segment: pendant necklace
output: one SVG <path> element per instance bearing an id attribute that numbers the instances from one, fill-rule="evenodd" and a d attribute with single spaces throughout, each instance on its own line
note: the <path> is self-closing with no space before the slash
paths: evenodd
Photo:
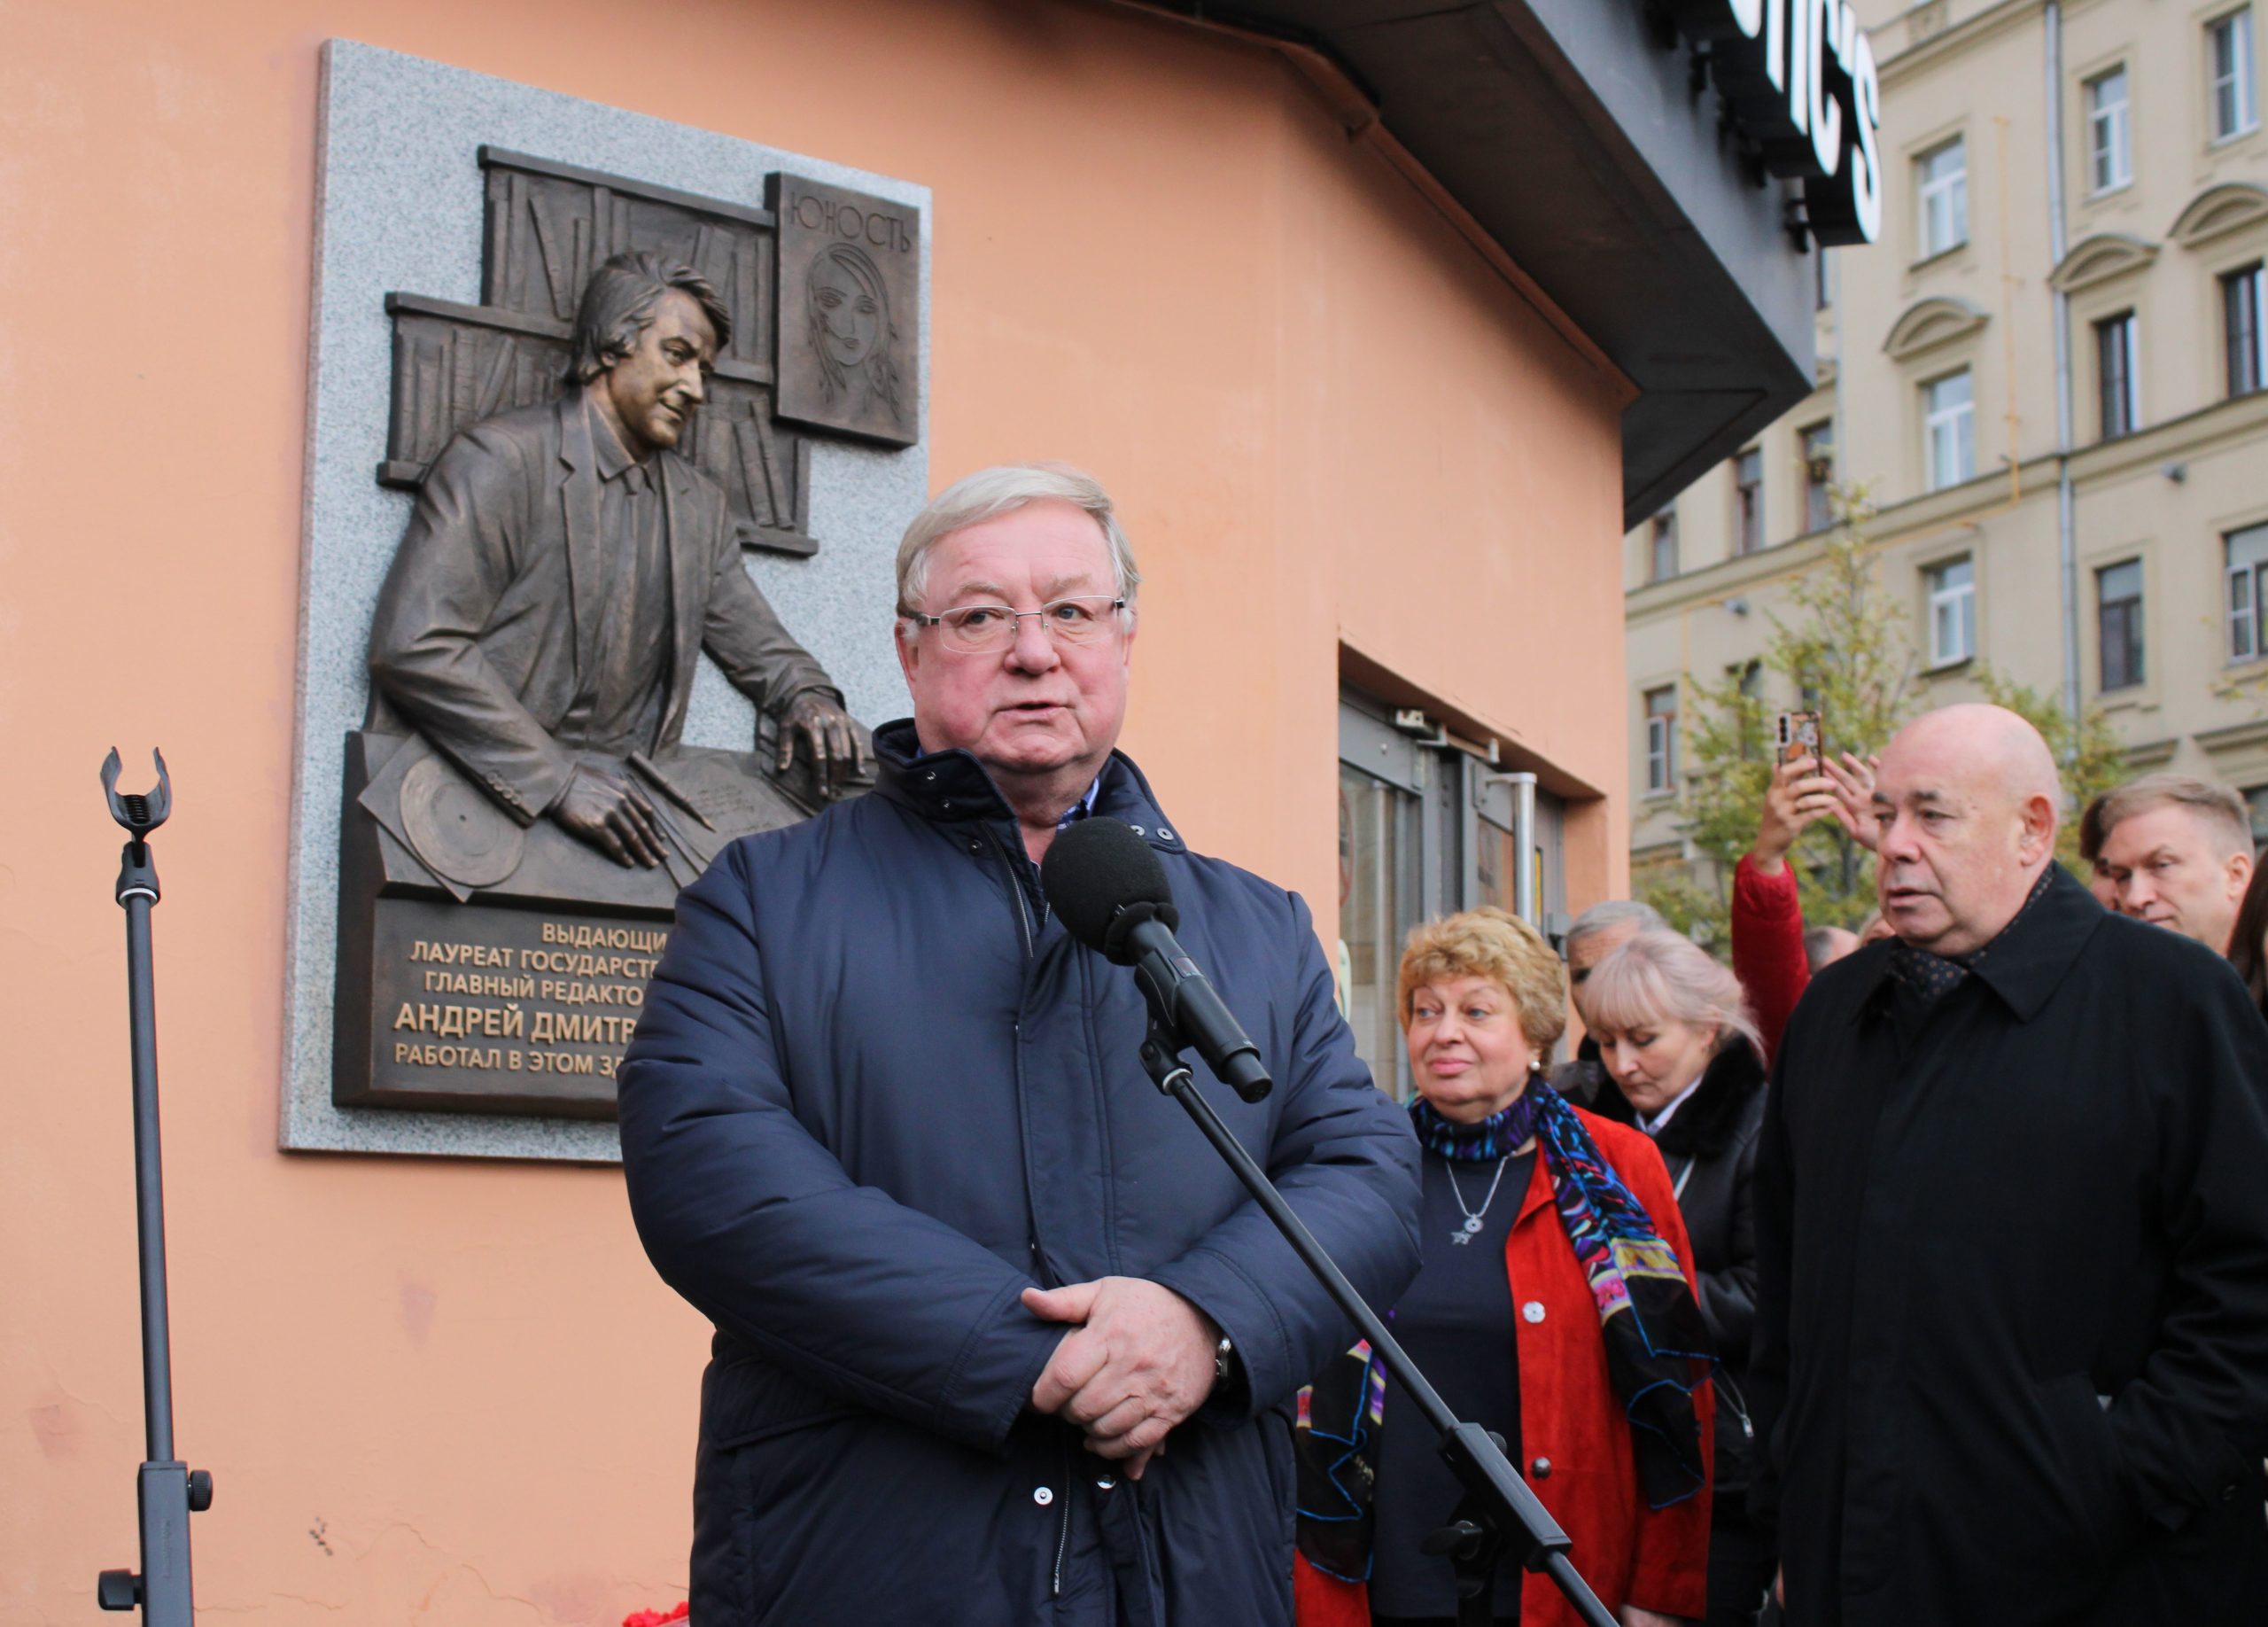
<path id="1" fill-rule="evenodd" d="M 1465 1205 L 1456 1179 L 1454 1162 L 1445 1161 L 1455 1199 L 1464 1218 L 1460 1228 L 1450 1233 L 1450 1242 L 1456 1245 L 1465 1245 L 1483 1229 L 1483 1221 L 1495 1196 L 1510 1157 L 1508 1154 L 1499 1159 L 1495 1177 L 1479 1211 L 1475 1212 Z"/>

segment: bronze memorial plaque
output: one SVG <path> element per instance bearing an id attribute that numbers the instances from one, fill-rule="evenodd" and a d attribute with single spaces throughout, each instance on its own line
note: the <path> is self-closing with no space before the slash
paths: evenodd
<path id="1" fill-rule="evenodd" d="M 776 331 L 779 413 L 798 423 L 904 446 L 918 440 L 920 212 L 899 203 L 788 175 L 772 176 L 769 199 L 779 223 L 779 324 Z"/>
<path id="2" fill-rule="evenodd" d="M 839 432 L 911 441 L 916 260 L 889 278 L 819 254 L 783 276 L 784 234 L 774 213 L 485 148 L 484 303 L 472 307 L 395 292 L 392 416 L 380 481 L 416 490 L 417 501 L 374 611 L 368 720 L 346 743 L 333 1095 L 339 1105 L 612 1117 L 615 1072 L 665 940 L 676 897 L 733 837 L 797 821 L 867 783 L 838 752 L 858 731 L 828 674 L 781 622 L 742 563 L 747 549 L 810 555 L 810 436 Z M 695 669 L 704 652 L 757 710 L 747 751 L 689 746 L 682 737 Z M 778 334 L 824 307 L 819 413 L 788 411 L 773 359 L 796 353 Z M 889 254 L 918 244 L 918 210 L 859 199 L 859 255 L 878 230 Z M 850 193 L 816 188 L 839 225 Z M 806 197 L 799 178 L 773 175 L 773 197 Z"/>

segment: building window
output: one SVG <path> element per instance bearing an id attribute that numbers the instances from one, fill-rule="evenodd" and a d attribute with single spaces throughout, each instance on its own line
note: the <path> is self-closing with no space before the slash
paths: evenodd
<path id="1" fill-rule="evenodd" d="M 1736 553 L 1746 556 L 1759 551 L 1764 545 L 1762 476 L 1762 459 L 1760 450 L 1751 448 L 1740 454 L 1735 461 L 1736 493 Z"/>
<path id="2" fill-rule="evenodd" d="M 1815 245 L 1814 253 L 1814 309 L 1822 312 L 1830 307 L 1833 302 L 1832 276 L 1827 251 L 1823 245 Z"/>
<path id="3" fill-rule="evenodd" d="M 1821 531 L 1833 523 L 1832 485 L 1834 478 L 1834 445 L 1831 422 L 1809 426 L 1798 432 L 1802 453 L 1805 502 L 1805 527 L 1807 532 Z"/>
<path id="4" fill-rule="evenodd" d="M 1675 685 L 1649 689 L 1643 693 L 1645 728 L 1647 789 L 1650 793 L 1667 792 L 1674 788 L 1676 770 L 1676 736 L 1677 707 Z"/>
<path id="5" fill-rule="evenodd" d="M 1926 384 L 1923 387 L 1926 486 L 1930 491 L 1960 485 L 1975 476 L 1971 374 L 1965 370 Z"/>
<path id="6" fill-rule="evenodd" d="M 2263 309 L 2268 303 L 2268 268 L 2257 263 L 2221 276 L 2228 394 L 2237 396 L 2258 391 L 2268 378 L 2268 336 L 2264 336 Z"/>
<path id="7" fill-rule="evenodd" d="M 2227 655 L 2231 663 L 2249 662 L 2268 654 L 2263 643 L 2263 611 L 2268 602 L 2264 588 L 2268 586 L 2268 524 L 2262 523 L 2225 535 L 2225 605 Z"/>
<path id="8" fill-rule="evenodd" d="M 1962 138 L 1957 137 L 1916 158 L 1915 167 L 1919 214 L 1920 259 L 1929 259 L 1968 241 L 1967 187 L 1965 149 Z"/>
<path id="9" fill-rule="evenodd" d="M 2100 688 L 2106 692 L 2142 683 L 2145 675 L 2142 617 L 2143 590 L 2142 568 L 2140 560 L 2132 560 L 2097 570 Z"/>
<path id="10" fill-rule="evenodd" d="M 2268 785 L 2244 789 L 2243 793 L 2249 807 L 2253 840 L 2256 847 L 2268 843 Z"/>
<path id="11" fill-rule="evenodd" d="M 1930 664 L 1934 668 L 1969 660 L 1976 654 L 1976 609 L 1973 559 L 1964 557 L 1929 569 L 1925 573 L 1929 603 Z"/>
<path id="12" fill-rule="evenodd" d="M 2096 348 L 2101 436 L 2104 440 L 2132 432 L 2139 425 L 2139 385 L 2137 376 L 2137 329 L 2134 313 L 2125 312 L 2093 323 Z"/>
<path id="13" fill-rule="evenodd" d="M 1674 507 L 1658 512 L 1651 521 L 1650 552 L 1650 580 L 1661 581 L 1674 577 L 1679 571 L 1677 518 Z"/>
<path id="14" fill-rule="evenodd" d="M 2124 187 L 2132 181 L 2132 169 L 2127 73 L 2123 64 L 2087 81 L 2085 86 L 2091 191 L 2099 194 Z"/>
<path id="15" fill-rule="evenodd" d="M 1735 680 L 1740 704 L 1740 756 L 1745 760 L 1757 757 L 1763 738 L 1764 668 L 1760 659 L 1752 658 L 1728 669 L 1728 675 Z"/>
<path id="16" fill-rule="evenodd" d="M 2249 5 L 2207 24 L 2213 139 L 2221 141 L 2252 130 L 2257 122 L 2253 70 L 2252 16 Z"/>

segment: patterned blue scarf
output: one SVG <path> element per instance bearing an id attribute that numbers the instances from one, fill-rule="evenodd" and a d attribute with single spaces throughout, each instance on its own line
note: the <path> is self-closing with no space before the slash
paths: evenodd
<path id="1" fill-rule="evenodd" d="M 1530 1089 L 1507 1107 L 1481 1120 L 1468 1124 L 1449 1120 L 1422 1097 L 1414 1098 L 1410 1107 L 1413 1126 L 1426 1149 L 1454 1162 L 1491 1163 L 1512 1154 L 1536 1133 L 1537 1096 L 1552 1092 Z"/>

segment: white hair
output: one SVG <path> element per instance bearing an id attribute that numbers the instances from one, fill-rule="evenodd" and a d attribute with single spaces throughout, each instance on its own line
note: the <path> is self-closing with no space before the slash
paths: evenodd
<path id="1" fill-rule="evenodd" d="M 1567 929 L 1563 940 L 1564 949 L 1570 953 L 1580 940 L 1624 925 L 1634 925 L 1641 930 L 1661 929 L 1667 924 L 1656 908 L 1635 899 L 1604 900 L 1582 912 Z"/>
<path id="2" fill-rule="evenodd" d="M 965 477 L 938 494 L 908 525 L 897 550 L 896 572 L 898 610 L 904 615 L 919 608 L 926 592 L 928 556 L 937 542 L 951 533 L 1039 502 L 1064 502 L 1081 510 L 1095 520 L 1110 557 L 1115 596 L 1132 606 L 1141 579 L 1130 545 L 1118 522 L 1111 498 L 1092 476 L 1065 463 L 1045 462 L 987 468 Z"/>
<path id="3" fill-rule="evenodd" d="M 1759 1034 L 1736 977 L 1689 938 L 1666 928 L 1644 930 L 1609 954 L 1592 971 L 1586 989 L 1588 1024 L 1592 1029 L 1625 1031 L 1674 1021 L 1718 1030 L 1720 1050 L 1736 1035 L 1761 1051 Z"/>

